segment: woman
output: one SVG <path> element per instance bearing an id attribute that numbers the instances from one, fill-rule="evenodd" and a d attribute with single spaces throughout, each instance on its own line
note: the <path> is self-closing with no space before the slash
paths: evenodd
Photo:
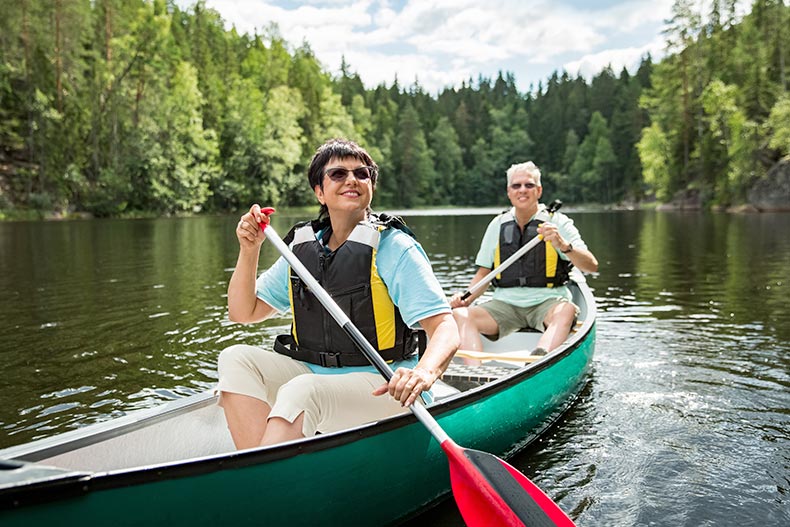
<path id="1" fill-rule="evenodd" d="M 402 412 L 440 377 L 459 345 L 458 331 L 449 305 L 424 252 L 399 220 L 373 214 L 370 208 L 379 168 L 364 149 L 351 141 L 333 138 L 318 149 L 308 169 L 308 179 L 321 206 L 318 220 L 296 226 L 285 238 L 296 255 L 348 314 L 352 321 L 391 364 L 396 373 L 387 384 L 366 360 L 282 258 L 255 280 L 260 249 L 265 237 L 258 223 L 270 219 L 256 204 L 237 223 L 236 233 L 240 246 L 239 257 L 227 291 L 230 320 L 247 324 L 292 309 L 292 334 L 277 337 L 274 353 L 248 345 L 236 345 L 224 350 L 219 359 L 219 397 L 236 447 L 242 449 L 335 431 Z M 417 334 L 410 328 L 419 324 L 430 339 L 419 362 L 416 351 Z"/>

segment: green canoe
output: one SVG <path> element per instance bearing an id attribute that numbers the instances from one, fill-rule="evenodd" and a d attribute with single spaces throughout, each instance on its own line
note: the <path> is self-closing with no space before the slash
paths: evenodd
<path id="1" fill-rule="evenodd" d="M 214 394 L 207 392 L 80 429 L 0 451 L 0 523 L 3 527 L 41 525 L 183 526 L 252 525 L 278 526 L 319 525 L 390 525 L 414 516 L 450 492 L 447 456 L 411 413 L 346 430 L 265 448 L 235 451 Z M 508 458 L 537 437 L 571 404 L 586 382 L 594 350 L 596 309 L 594 299 L 581 274 L 571 286 L 581 311 L 580 322 L 566 343 L 538 361 L 519 365 L 509 361 L 485 361 L 482 366 L 467 366 L 457 357 L 437 389 L 437 401 L 428 408 L 444 429 L 460 445 Z M 515 355 L 535 347 L 536 333 L 523 332 L 486 344 L 486 353 Z"/>

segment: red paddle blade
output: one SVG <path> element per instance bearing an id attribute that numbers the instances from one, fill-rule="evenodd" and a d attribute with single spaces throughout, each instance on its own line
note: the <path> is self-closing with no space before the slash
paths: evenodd
<path id="1" fill-rule="evenodd" d="M 488 453 L 460 447 L 451 440 L 446 440 L 441 445 L 449 460 L 451 483 L 454 497 L 464 520 L 469 527 L 480 527 L 496 525 L 512 527 L 571 527 L 575 525 L 565 513 L 540 489 L 519 471 L 504 461 Z"/>

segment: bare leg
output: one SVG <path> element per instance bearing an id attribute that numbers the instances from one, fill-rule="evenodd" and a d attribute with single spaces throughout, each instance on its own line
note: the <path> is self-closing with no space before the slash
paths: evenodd
<path id="1" fill-rule="evenodd" d="M 460 349 L 478 351 L 482 351 L 482 341 L 479 330 L 471 312 L 471 308 L 465 308 L 461 307 L 453 310 L 453 315 L 459 328 L 460 344 Z"/>
<path id="2" fill-rule="evenodd" d="M 537 347 L 541 347 L 548 351 L 550 351 L 557 347 L 567 338 L 576 315 L 574 304 L 564 302 L 557 305 L 550 310 L 543 322 L 545 330 L 538 342 Z"/>
<path id="3" fill-rule="evenodd" d="M 269 405 L 259 399 L 245 395 L 221 391 L 222 405 L 228 426 L 234 443 L 237 449 L 251 448 L 259 446 L 267 427 L 267 419 L 271 409 Z"/>
<path id="4" fill-rule="evenodd" d="M 302 432 L 302 427 L 304 419 L 304 411 L 291 423 L 280 417 L 272 417 L 268 422 L 260 446 L 265 446 L 284 442 L 305 437 Z"/>
<path id="5" fill-rule="evenodd" d="M 483 346 L 481 334 L 492 335 L 497 334 L 499 330 L 497 323 L 485 309 L 476 306 L 468 308 L 459 308 L 453 309 L 453 315 L 459 328 L 460 344 L 460 349 L 476 351 L 482 351 Z M 482 364 L 482 361 L 475 359 L 463 359 L 465 364 L 476 365 Z"/>

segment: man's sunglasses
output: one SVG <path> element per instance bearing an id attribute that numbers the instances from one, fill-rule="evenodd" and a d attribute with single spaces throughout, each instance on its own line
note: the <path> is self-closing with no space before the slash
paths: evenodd
<path id="1" fill-rule="evenodd" d="M 376 169 L 371 166 L 363 166 L 350 170 L 343 167 L 335 167 L 329 168 L 324 171 L 324 175 L 329 177 L 332 181 L 339 182 L 344 181 L 347 177 L 349 172 L 351 172 L 357 180 L 366 180 L 375 177 Z"/>
<path id="2" fill-rule="evenodd" d="M 519 190 L 522 186 L 529 190 L 536 188 L 538 186 L 534 183 L 530 182 L 528 183 L 514 183 L 510 185 L 510 188 L 514 190 Z"/>

